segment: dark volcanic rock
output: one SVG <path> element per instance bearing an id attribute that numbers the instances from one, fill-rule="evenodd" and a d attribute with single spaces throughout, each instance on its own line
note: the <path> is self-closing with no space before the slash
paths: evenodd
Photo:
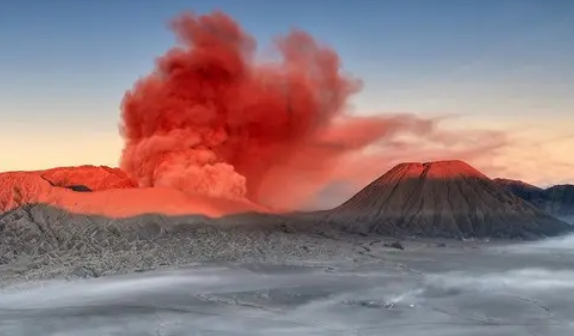
<path id="1" fill-rule="evenodd" d="M 395 242 L 389 244 L 385 244 L 385 246 L 390 247 L 395 249 L 404 250 L 404 248 L 403 244 L 399 241 L 395 241 Z"/>
<path id="2" fill-rule="evenodd" d="M 328 213 L 328 221 L 340 226 L 346 230 L 382 234 L 458 238 L 464 237 L 529 238 L 558 235 L 571 229 L 568 225 L 502 188 L 496 183 L 466 163 L 459 161 L 444 161 L 428 163 L 407 163 L 398 165 L 366 187 L 346 202 Z"/>

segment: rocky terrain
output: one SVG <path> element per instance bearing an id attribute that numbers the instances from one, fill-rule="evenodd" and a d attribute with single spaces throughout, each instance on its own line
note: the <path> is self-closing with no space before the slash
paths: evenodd
<path id="1" fill-rule="evenodd" d="M 191 215 L 185 216 L 145 215 L 115 219 L 101 216 L 76 214 L 48 205 L 37 204 L 23 206 L 0 215 L 0 283 L 11 283 L 26 280 L 66 277 L 93 277 L 121 273 L 129 273 L 166 267 L 178 267 L 201 262 L 220 261 L 248 261 L 272 263 L 293 263 L 309 259 L 318 260 L 328 260 L 336 256 L 343 256 L 355 250 L 368 255 L 369 247 L 355 246 L 354 239 L 362 238 L 338 234 L 336 230 L 321 230 L 317 227 L 305 229 L 299 220 L 290 225 L 284 216 L 267 215 L 258 213 L 212 218 Z M 391 251 L 393 239 L 388 239 Z"/>
<path id="2" fill-rule="evenodd" d="M 287 230 L 254 230 L 221 219 L 205 226 L 201 217 L 164 220 L 164 216 L 148 217 L 146 222 L 159 224 L 140 227 L 142 220 L 114 222 L 102 219 L 78 217 L 52 209 L 30 208 L 24 217 L 11 213 L 18 224 L 8 229 L 25 228 L 38 247 L 15 256 L 14 261 L 0 265 L 0 335 L 31 335 L 86 336 L 119 335 L 149 336 L 168 335 L 380 335 L 389 333 L 428 336 L 457 335 L 571 335 L 574 323 L 572 238 L 509 245 L 501 241 L 407 239 L 401 242 L 376 236 L 304 234 Z M 38 215 L 54 214 L 48 225 L 25 225 L 32 220 L 40 224 Z M 41 239 L 46 233 L 51 238 L 48 244 Z M 57 277 L 65 280 L 32 281 Z M 82 229 L 62 223 L 82 224 Z"/>

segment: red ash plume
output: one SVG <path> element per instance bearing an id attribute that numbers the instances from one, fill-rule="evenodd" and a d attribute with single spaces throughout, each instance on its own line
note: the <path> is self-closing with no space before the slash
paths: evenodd
<path id="1" fill-rule="evenodd" d="M 122 107 L 121 133 L 126 141 L 120 167 L 143 187 L 166 187 L 178 189 L 187 193 L 238 199 L 246 197 L 258 203 L 283 207 L 296 207 L 320 187 L 326 184 L 338 160 L 345 154 L 359 151 L 376 141 L 402 130 L 421 133 L 432 132 L 434 123 L 409 116 L 354 118 L 344 114 L 347 99 L 360 89 L 360 82 L 343 74 L 338 55 L 331 49 L 321 45 L 305 32 L 295 31 L 275 41 L 280 58 L 274 62 L 256 62 L 256 41 L 229 17 L 219 11 L 208 15 L 184 14 L 171 23 L 180 43 L 157 60 L 155 71 L 141 80 L 125 95 Z"/>

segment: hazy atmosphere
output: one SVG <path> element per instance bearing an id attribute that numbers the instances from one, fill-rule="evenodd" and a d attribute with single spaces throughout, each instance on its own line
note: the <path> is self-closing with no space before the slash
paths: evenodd
<path id="1" fill-rule="evenodd" d="M 574 2 L 565 0 L 444 1 L 286 1 L 55 1 L 25 0 L 3 4 L 0 14 L 0 205 L 0 335 L 21 336 L 315 335 L 534 336 L 567 336 L 574 332 L 574 46 Z"/>
<path id="2" fill-rule="evenodd" d="M 0 117 L 5 128 L 0 137 L 4 151 L 0 163 L 0 170 L 24 170 L 83 164 L 118 165 L 122 142 L 118 129 L 120 101 L 136 80 L 152 71 L 154 61 L 175 43 L 167 24 L 178 13 L 190 9 L 200 13 L 220 9 L 232 16 L 259 42 L 259 57 L 267 57 L 274 38 L 296 27 L 308 32 L 320 42 L 333 47 L 339 54 L 344 70 L 363 81 L 363 89 L 350 100 L 355 115 L 411 113 L 424 117 L 441 117 L 441 130 L 455 130 L 464 134 L 473 128 L 487 133 L 455 143 L 440 143 L 430 138 L 412 145 L 413 151 L 406 151 L 402 140 L 378 145 L 372 150 L 382 152 L 373 171 L 368 171 L 359 184 L 366 182 L 398 162 L 414 160 L 464 159 L 492 176 L 517 178 L 543 186 L 574 181 L 572 156 L 562 154 L 565 149 L 574 148 L 574 83 L 574 43 L 570 37 L 574 27 L 570 19 L 574 5 L 569 1 L 554 1 L 552 6 L 540 1 L 483 2 L 479 1 L 442 1 L 438 4 L 421 1 L 361 1 L 357 2 L 333 1 L 328 5 L 303 1 L 280 2 L 254 1 L 247 7 L 234 1 L 176 1 L 165 3 L 143 0 L 137 4 L 102 1 L 91 3 L 67 0 L 53 3 L 28 0 L 6 4 L 0 14 L 0 41 L 5 47 L 0 54 L 0 71 L 5 79 L 0 82 Z M 488 131 L 498 132 L 494 138 Z"/>

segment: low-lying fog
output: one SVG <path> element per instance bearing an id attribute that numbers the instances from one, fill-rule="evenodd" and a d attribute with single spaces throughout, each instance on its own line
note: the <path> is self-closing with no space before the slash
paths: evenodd
<path id="1" fill-rule="evenodd" d="M 459 245 L 408 250 L 390 252 L 385 262 L 377 264 L 337 263 L 326 265 L 277 266 L 249 264 L 237 265 L 205 265 L 177 271 L 165 271 L 70 282 L 57 282 L 5 289 L 0 295 L 0 335 L 23 335 L 271 335 L 426 335 L 574 335 L 574 236 L 533 243 L 509 245 L 492 244 L 482 245 L 477 249 L 465 249 Z"/>

